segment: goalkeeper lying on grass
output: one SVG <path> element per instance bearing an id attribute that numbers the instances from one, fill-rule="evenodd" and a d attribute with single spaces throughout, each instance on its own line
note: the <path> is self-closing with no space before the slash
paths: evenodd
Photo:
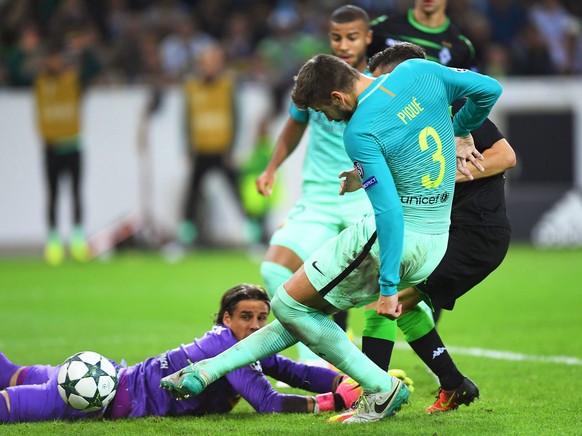
<path id="1" fill-rule="evenodd" d="M 234 371 L 215 382 L 203 394 L 181 401 L 172 398 L 169 393 L 159 388 L 161 378 L 172 374 L 190 363 L 215 356 L 266 325 L 270 309 L 270 301 L 264 290 L 256 285 L 241 284 L 226 291 L 222 298 L 215 326 L 201 338 L 127 368 L 119 368 L 119 384 L 116 396 L 107 407 L 95 412 L 86 413 L 71 408 L 59 396 L 57 385 L 58 366 L 43 365 L 19 366 L 11 362 L 0 352 L 0 389 L 5 389 L 0 392 L 0 423 L 44 421 L 59 419 L 82 419 L 101 416 L 111 419 L 127 417 L 197 415 L 230 412 L 242 396 L 258 413 L 313 413 L 344 410 L 352 405 L 362 393 L 361 388 L 344 375 L 326 368 L 313 367 L 301 364 L 276 354 Z M 320 394 L 311 396 L 279 393 L 269 383 L 267 375 L 284 382 L 293 387 L 305 389 Z"/>

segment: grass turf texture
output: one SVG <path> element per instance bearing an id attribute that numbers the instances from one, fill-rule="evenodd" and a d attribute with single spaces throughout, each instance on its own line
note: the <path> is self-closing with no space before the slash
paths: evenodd
<path id="1" fill-rule="evenodd" d="M 0 428 L 2 434 L 278 434 L 462 434 L 582 434 L 579 418 L 582 386 L 582 317 L 580 313 L 580 284 L 582 280 L 582 251 L 540 251 L 524 246 L 512 246 L 506 260 L 494 274 L 458 302 L 455 311 L 444 313 L 439 329 L 447 346 L 499 350 L 531 356 L 569 356 L 577 359 L 573 365 L 532 360 L 512 360 L 470 356 L 464 352 L 452 352 L 459 368 L 479 385 L 482 397 L 475 404 L 444 415 L 428 416 L 422 410 L 434 400 L 436 384 L 415 355 L 405 345 L 394 352 L 392 367 L 405 369 L 415 382 L 416 391 L 411 395 L 411 405 L 403 408 L 395 417 L 373 424 L 354 426 L 326 423 L 327 415 L 258 415 L 243 401 L 230 414 L 200 418 L 146 418 L 133 420 L 61 422 L 8 425 Z M 225 289 L 240 282 L 261 282 L 257 264 L 241 252 L 204 252 L 191 255 L 177 263 L 169 264 L 157 255 L 122 254 L 109 261 L 81 265 L 68 263 L 54 269 L 35 259 L 0 259 L 0 349 L 18 364 L 50 363 L 58 364 L 77 351 L 93 350 L 118 361 L 125 359 L 130 365 L 199 336 L 211 327 L 220 296 Z M 361 330 L 363 319 L 359 311 L 351 311 L 350 322 L 357 335 Z M 295 357 L 292 348 L 284 354 Z"/>

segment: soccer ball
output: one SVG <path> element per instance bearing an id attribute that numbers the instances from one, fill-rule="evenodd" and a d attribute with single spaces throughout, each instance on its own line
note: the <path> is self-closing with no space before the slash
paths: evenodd
<path id="1" fill-rule="evenodd" d="M 112 363 L 100 354 L 89 351 L 74 354 L 61 365 L 57 378 L 59 394 L 67 404 L 75 409 L 86 412 L 96 411 L 106 406 L 115 396 L 118 383 L 117 372 Z"/>

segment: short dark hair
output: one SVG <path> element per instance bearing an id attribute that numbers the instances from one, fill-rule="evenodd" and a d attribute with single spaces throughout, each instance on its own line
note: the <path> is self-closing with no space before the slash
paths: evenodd
<path id="1" fill-rule="evenodd" d="M 348 93 L 352 91 L 354 87 L 355 81 L 359 76 L 360 72 L 342 60 L 335 56 L 326 54 L 320 54 L 313 57 L 302 66 L 298 74 L 295 78 L 295 84 L 291 93 L 292 100 L 297 107 L 304 110 L 315 105 L 322 104 L 329 104 L 331 101 L 331 93 L 334 91 L 340 91 Z"/>
<path id="2" fill-rule="evenodd" d="M 231 288 L 224 293 L 221 299 L 219 311 L 215 319 L 215 323 L 223 324 L 224 314 L 227 312 L 232 315 L 236 309 L 237 304 L 241 301 L 250 300 L 254 300 L 263 301 L 267 306 L 270 312 L 270 300 L 265 290 L 261 286 L 253 284 L 240 284 Z"/>
<path id="3" fill-rule="evenodd" d="M 399 42 L 377 53 L 368 61 L 368 70 L 373 73 L 376 69 L 381 68 L 385 70 L 384 73 L 390 72 L 399 64 L 406 60 L 419 58 L 422 59 L 426 59 L 426 54 L 423 48 L 416 44 L 408 42 Z"/>
<path id="4" fill-rule="evenodd" d="M 345 5 L 338 8 L 333 11 L 330 17 L 330 22 L 336 23 L 340 24 L 347 23 L 359 20 L 363 21 L 368 27 L 369 23 L 369 16 L 365 10 L 357 6 L 353 5 Z"/>

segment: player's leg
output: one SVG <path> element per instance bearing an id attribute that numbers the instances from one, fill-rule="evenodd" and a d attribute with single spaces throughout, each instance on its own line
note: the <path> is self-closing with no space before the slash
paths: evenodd
<path id="1" fill-rule="evenodd" d="M 0 422 L 5 423 L 32 422 L 45 421 L 61 419 L 79 419 L 88 418 L 100 415 L 102 411 L 87 413 L 76 410 L 66 404 L 59 395 L 56 375 L 45 383 L 41 384 L 26 385 L 10 387 L 0 392 Z"/>
<path id="2" fill-rule="evenodd" d="M 275 231 L 271 238 L 269 248 L 261 265 L 261 274 L 268 294 L 272 298 L 279 287 L 289 279 L 299 268 L 307 257 L 317 249 L 326 241 L 339 233 L 337 218 L 327 205 L 318 202 L 318 198 L 306 194 L 289 212 L 282 226 Z M 298 357 L 300 361 L 312 364 L 327 364 L 300 342 L 297 346 Z"/>
<path id="3" fill-rule="evenodd" d="M 44 254 L 45 260 L 52 265 L 59 265 L 64 259 L 64 248 L 59 233 L 57 223 L 57 208 L 59 189 L 59 177 L 61 170 L 61 157 L 48 146 L 45 147 L 45 174 L 47 186 L 47 192 L 48 196 L 47 207 L 48 237 L 45 245 Z"/>
<path id="4" fill-rule="evenodd" d="M 0 389 L 3 389 L 7 387 L 20 385 L 39 384 L 47 382 L 51 376 L 56 376 L 59 367 L 50 365 L 40 365 L 24 366 L 18 365 L 10 361 L 4 354 L 0 352 Z"/>
<path id="5" fill-rule="evenodd" d="M 358 401 L 355 411 L 341 421 L 350 422 L 363 422 L 376 421 L 393 414 L 408 400 L 409 390 L 401 380 L 391 376 L 376 365 L 351 342 L 346 334 L 326 313 L 336 309 L 317 292 L 301 268 L 285 285 L 280 287 L 272 303 L 273 312 L 285 327 L 317 354 L 351 377 L 363 387 L 364 393 Z"/>
<path id="6" fill-rule="evenodd" d="M 281 325 L 280 321 L 276 320 L 240 341 L 227 350 L 212 358 L 203 360 L 190 365 L 183 369 L 162 379 L 159 386 L 167 390 L 173 395 L 186 398 L 192 395 L 196 395 L 203 391 L 208 385 L 232 371 L 255 362 L 285 349 L 297 343 L 297 339 Z"/>
<path id="7" fill-rule="evenodd" d="M 85 232 L 83 226 L 83 208 L 81 195 L 82 171 L 81 151 L 76 151 L 67 155 L 68 163 L 68 167 L 71 177 L 71 183 L 73 202 L 73 208 L 74 214 L 73 218 L 74 224 L 71 237 L 71 246 L 70 246 L 72 257 L 79 262 L 85 262 L 89 260 L 91 255 L 89 247 L 86 240 Z"/>

